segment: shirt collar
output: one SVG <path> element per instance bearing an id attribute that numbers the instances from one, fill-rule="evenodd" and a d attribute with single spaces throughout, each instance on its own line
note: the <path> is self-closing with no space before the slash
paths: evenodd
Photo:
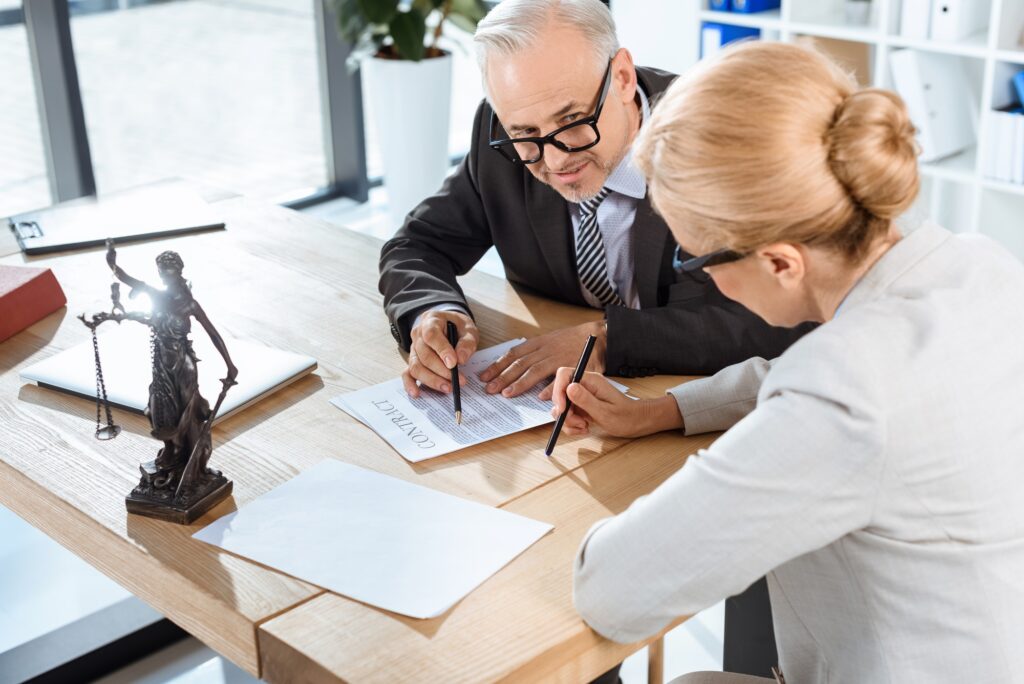
<path id="1" fill-rule="evenodd" d="M 613 170 L 603 186 L 614 192 L 639 200 L 645 198 L 647 187 L 645 178 L 632 162 L 632 144 L 623 158 Z M 650 117 L 650 107 L 648 98 L 642 87 L 637 83 L 637 90 L 641 103 L 641 125 Z"/>

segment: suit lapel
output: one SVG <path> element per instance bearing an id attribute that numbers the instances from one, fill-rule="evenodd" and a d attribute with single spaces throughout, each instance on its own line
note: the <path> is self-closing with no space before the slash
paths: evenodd
<path id="1" fill-rule="evenodd" d="M 641 308 L 654 307 L 658 305 L 658 295 L 659 281 L 663 268 L 668 244 L 671 239 L 670 234 L 663 220 L 653 210 L 649 193 L 638 203 L 632 231 L 634 243 L 634 272 Z"/>
<path id="2" fill-rule="evenodd" d="M 567 202 L 555 191 L 532 178 L 527 171 L 524 182 L 528 217 L 541 251 L 551 273 L 556 281 L 565 301 L 580 305 L 587 305 L 580 290 L 573 251 L 572 225 Z"/>

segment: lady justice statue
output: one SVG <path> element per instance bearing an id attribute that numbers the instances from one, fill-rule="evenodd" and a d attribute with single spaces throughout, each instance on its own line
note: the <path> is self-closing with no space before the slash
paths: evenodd
<path id="1" fill-rule="evenodd" d="M 78 317 L 92 330 L 97 364 L 98 402 L 105 397 L 95 329 L 106 321 L 134 321 L 149 326 L 151 334 L 152 377 L 146 414 L 152 427 L 151 436 L 164 442 L 155 459 L 140 466 L 141 481 L 126 498 L 127 511 L 188 525 L 231 493 L 233 484 L 219 471 L 206 467 L 212 451 L 210 426 L 229 388 L 236 384 L 237 369 L 232 362 L 223 340 L 191 293 L 190 284 L 182 277 L 183 261 L 176 252 L 166 251 L 157 256 L 156 263 L 164 288 L 157 288 L 131 276 L 117 265 L 113 242 L 108 239 L 106 258 L 115 278 L 129 287 L 132 298 L 143 292 L 151 301 L 151 312 L 126 311 L 120 301 L 119 282 L 111 285 L 112 311 L 95 314 L 87 321 L 84 315 Z M 221 380 L 222 390 L 213 408 L 199 393 L 196 355 L 189 338 L 192 317 L 200 323 L 227 366 L 227 375 Z M 97 438 L 110 440 L 119 430 L 111 421 L 108 404 L 108 426 L 97 428 Z"/>

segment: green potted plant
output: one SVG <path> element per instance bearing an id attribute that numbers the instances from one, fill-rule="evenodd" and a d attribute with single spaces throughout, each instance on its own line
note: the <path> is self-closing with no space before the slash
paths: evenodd
<path id="1" fill-rule="evenodd" d="M 410 5 L 397 0 L 334 0 L 340 35 L 354 47 L 353 55 L 357 60 L 368 55 L 388 59 L 419 61 L 423 59 L 442 57 L 448 54 L 438 46 L 446 21 L 470 33 L 474 32 L 477 24 L 488 11 L 481 0 L 414 0 Z M 432 23 L 430 45 L 426 43 L 428 23 Z"/>
<path id="2" fill-rule="evenodd" d="M 481 0 L 333 0 L 340 36 L 353 47 L 349 62 L 350 67 L 361 70 L 367 108 L 376 129 L 392 221 L 398 223 L 410 209 L 439 188 L 448 172 L 448 138 L 451 90 L 451 55 L 439 45 L 447 24 L 472 33 L 487 10 Z"/>

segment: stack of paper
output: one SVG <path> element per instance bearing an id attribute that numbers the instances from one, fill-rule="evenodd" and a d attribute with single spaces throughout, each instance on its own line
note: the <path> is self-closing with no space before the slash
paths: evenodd
<path id="1" fill-rule="evenodd" d="M 553 526 L 330 459 L 324 461 L 195 534 L 195 538 L 364 603 L 415 618 L 428 618 L 440 615 L 551 530 Z"/>

